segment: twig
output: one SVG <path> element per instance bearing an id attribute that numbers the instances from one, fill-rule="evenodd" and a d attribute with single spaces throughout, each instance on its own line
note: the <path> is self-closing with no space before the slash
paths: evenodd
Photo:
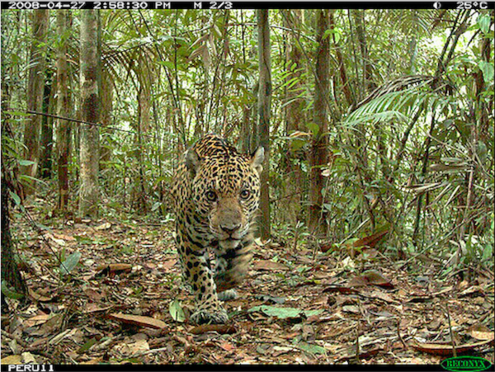
<path id="1" fill-rule="evenodd" d="M 16 341 L 22 348 L 28 348 L 27 344 L 23 341 L 17 337 L 9 333 L 4 330 L 1 330 L 1 332 L 2 336 Z"/>
<path id="2" fill-rule="evenodd" d="M 445 304 L 445 307 L 447 315 L 448 321 L 449 329 L 453 351 L 453 356 L 457 358 L 457 354 L 453 334 L 450 315 L 448 304 Z"/>
<path id="3" fill-rule="evenodd" d="M 403 345 L 405 349 L 408 349 L 407 345 L 403 339 L 400 332 L 400 327 L 401 319 L 400 317 L 397 321 L 397 334 L 399 339 Z"/>
<path id="4" fill-rule="evenodd" d="M 356 354 L 355 356 L 356 362 L 360 364 L 360 358 L 359 360 L 360 350 L 359 338 L 360 330 L 360 323 L 358 320 L 357 324 L 356 333 Z"/>

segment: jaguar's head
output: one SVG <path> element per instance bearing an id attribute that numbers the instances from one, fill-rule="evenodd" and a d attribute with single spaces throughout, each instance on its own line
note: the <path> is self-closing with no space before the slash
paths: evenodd
<path id="1" fill-rule="evenodd" d="M 198 154 L 194 149 L 190 149 L 186 155 L 186 164 L 192 178 L 192 193 L 193 201 L 196 206 L 196 213 L 201 221 L 208 221 L 209 234 L 225 248 L 235 248 L 249 231 L 253 224 L 255 215 L 259 205 L 260 189 L 260 175 L 262 171 L 262 165 L 264 158 L 264 150 L 261 146 L 251 156 L 239 154 L 216 154 L 202 158 Z"/>

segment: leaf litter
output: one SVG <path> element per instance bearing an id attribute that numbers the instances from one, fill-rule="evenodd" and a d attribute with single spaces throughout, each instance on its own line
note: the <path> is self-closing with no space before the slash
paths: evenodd
<path id="1" fill-rule="evenodd" d="M 276 243 L 264 244 L 258 240 L 253 263 L 247 279 L 238 290 L 239 298 L 224 303 L 231 321 L 224 325 L 199 325 L 188 323 L 192 308 L 192 296 L 181 287 L 180 273 L 170 223 L 160 224 L 144 220 L 118 221 L 106 219 L 65 221 L 55 219 L 42 222 L 49 227 L 49 249 L 45 240 L 27 224 L 17 220 L 13 227 L 22 231 L 18 250 L 26 264 L 23 274 L 29 286 L 29 302 L 7 297 L 11 312 L 2 315 L 2 364 L 11 363 L 97 364 L 102 363 L 161 364 L 176 363 L 255 364 L 338 364 L 343 363 L 382 364 L 412 363 L 417 364 L 436 364 L 453 353 L 451 333 L 454 337 L 455 352 L 481 356 L 493 362 L 493 310 L 494 300 L 493 273 L 485 273 L 468 282 L 454 276 L 440 277 L 442 267 L 426 267 L 418 277 L 408 273 L 401 263 L 384 262 L 362 255 L 355 258 L 351 250 L 319 252 L 303 248 L 293 252 Z M 386 232 L 359 240 L 353 244 L 379 250 L 377 243 Z M 445 312 L 447 305 L 451 320 L 451 330 Z"/>

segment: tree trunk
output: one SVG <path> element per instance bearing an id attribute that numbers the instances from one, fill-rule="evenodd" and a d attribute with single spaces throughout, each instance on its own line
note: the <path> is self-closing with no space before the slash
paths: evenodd
<path id="1" fill-rule="evenodd" d="M 63 211 L 67 209 L 69 190 L 68 164 L 70 144 L 70 135 L 71 127 L 68 121 L 57 119 L 57 141 L 56 154 L 58 174 L 58 196 L 57 209 Z M 70 100 L 68 95 L 67 82 L 69 81 L 67 59 L 67 39 L 61 40 L 57 52 L 57 60 L 56 64 L 57 70 L 57 90 L 58 94 L 57 103 L 57 116 L 64 117 L 69 117 Z M 59 10 L 57 13 L 57 31 L 58 35 L 65 35 L 68 29 L 70 13 L 65 10 Z"/>
<path id="2" fill-rule="evenodd" d="M 364 22 L 364 18 L 365 10 L 353 10 L 352 13 L 354 17 L 354 21 L 356 26 L 356 32 L 358 39 L 361 53 L 362 61 L 362 65 L 364 74 L 364 88 L 365 86 L 364 96 L 376 89 L 376 85 L 373 80 L 373 67 L 370 60 L 366 38 Z"/>
<path id="3" fill-rule="evenodd" d="M 6 282 L 15 289 L 16 292 L 26 294 L 26 285 L 17 265 L 15 258 L 15 248 L 10 229 L 10 208 L 12 201 L 10 191 L 15 193 L 23 200 L 23 194 L 21 186 L 17 180 L 18 170 L 15 166 L 17 162 L 10 158 L 7 151 L 1 151 L 1 248 L 1 280 Z M 4 141 L 14 141 L 12 131 L 8 122 L 8 116 L 2 112 L 2 122 L 1 126 L 2 138 L 2 148 L 4 148 Z M 3 313 L 5 302 L 4 296 L 2 296 L 2 313 Z M 6 108 L 2 101 L 2 109 Z"/>
<path id="4" fill-rule="evenodd" d="M 102 72 L 102 78 L 101 101 L 101 123 L 104 127 L 111 126 L 112 122 L 113 98 L 114 91 L 114 87 L 111 76 L 103 71 Z M 113 146 L 115 146 L 114 142 L 111 137 L 112 136 L 106 135 L 108 136 L 103 136 L 102 141 L 101 153 L 100 162 L 100 169 L 102 170 L 106 168 L 109 161 L 110 161 L 112 152 L 111 150 Z"/>
<path id="5" fill-rule="evenodd" d="M 52 171 L 52 160 L 53 138 L 53 119 L 44 115 L 42 118 L 40 144 L 40 157 L 39 176 L 45 179 L 51 177 Z M 51 77 L 47 77 L 47 81 L 44 86 L 43 109 L 43 113 L 53 114 L 51 107 L 56 96 L 52 93 L 56 90 L 55 83 L 51 82 Z"/>
<path id="6" fill-rule="evenodd" d="M 46 38 L 49 20 L 49 14 L 48 10 L 34 10 L 32 14 L 33 16 L 33 30 L 30 54 L 30 64 L 27 91 L 27 110 L 39 112 L 42 110 L 42 103 L 44 84 L 44 76 L 46 44 Z M 34 163 L 23 167 L 22 173 L 31 177 L 35 177 L 37 173 L 39 158 L 39 140 L 41 121 L 41 115 L 32 115 L 26 120 L 24 132 L 24 145 L 25 147 L 24 158 Z M 31 187 L 26 187 L 26 192 L 30 194 L 34 192 L 34 188 L 32 184 Z"/>
<path id="7" fill-rule="evenodd" d="M 287 39 L 288 43 L 287 58 L 287 67 L 293 72 L 287 76 L 287 80 L 295 78 L 297 79 L 292 88 L 286 90 L 286 99 L 288 103 L 286 107 L 286 135 L 288 136 L 293 132 L 301 130 L 306 120 L 304 112 L 304 99 L 297 96 L 301 93 L 302 85 L 302 76 L 303 72 L 302 53 L 298 43 L 298 36 L 291 32 Z M 303 181 L 302 172 L 300 164 L 297 160 L 301 151 L 300 149 L 295 150 L 290 140 L 285 149 L 287 157 L 281 160 L 286 164 L 286 171 L 289 175 L 286 184 L 285 192 L 286 198 L 282 207 L 288 211 L 288 218 L 291 224 L 296 224 L 301 210 L 301 197 L 303 188 L 302 181 Z M 283 17 L 286 28 L 297 30 L 302 21 L 302 10 L 286 10 L 287 17 Z"/>
<path id="8" fill-rule="evenodd" d="M 137 168 L 136 177 L 133 181 L 132 199 L 131 204 L 138 213 L 145 214 L 147 213 L 147 198 L 144 166 L 143 149 L 143 141 L 142 134 L 147 133 L 150 125 L 150 92 L 148 87 L 141 85 L 138 91 L 137 102 L 138 100 L 138 116 L 137 123 L 135 127 L 136 132 L 135 141 L 135 148 L 134 153 L 136 158 Z"/>
<path id="9" fill-rule="evenodd" d="M 81 75 L 81 112 L 82 120 L 93 123 L 98 123 L 100 114 L 99 99 L 99 83 L 101 76 L 101 65 L 99 61 L 101 57 L 99 50 L 99 15 L 98 11 L 90 10 L 82 10 L 81 29 L 81 57 L 80 61 Z M 98 186 L 99 160 L 99 132 L 97 126 L 83 124 L 80 127 L 80 154 L 81 168 L 80 172 L 79 215 L 86 216 L 96 217 L 98 212 L 99 191 Z"/>
<path id="10" fill-rule="evenodd" d="M 309 155 L 309 164 L 310 168 L 309 177 L 309 202 L 308 225 L 309 231 L 317 235 L 325 235 L 327 228 L 326 214 L 323 208 L 323 197 L 322 192 L 324 185 L 324 178 L 321 173 L 323 166 L 327 164 L 328 150 L 327 151 L 328 141 L 326 133 L 328 130 L 328 109 L 327 100 L 329 96 L 329 38 L 324 38 L 324 32 L 330 28 L 329 13 L 328 9 L 317 10 L 317 33 L 316 37 L 319 44 L 316 55 L 316 77 L 315 92 L 314 115 L 313 113 L 314 122 L 320 129 L 312 137 Z"/>
<path id="11" fill-rule="evenodd" d="M 271 75 L 270 40 L 270 35 L 268 14 L 268 10 L 264 9 L 262 10 L 257 10 L 258 28 L 258 45 L 259 67 L 259 73 L 260 77 L 258 95 L 259 133 L 259 144 L 265 148 L 264 170 L 261 175 L 261 191 L 260 202 L 261 216 L 260 221 L 261 227 L 260 231 L 262 240 L 270 238 L 270 214 L 269 191 L 269 175 L 270 171 L 269 164 L 269 154 L 270 110 L 272 90 Z"/>

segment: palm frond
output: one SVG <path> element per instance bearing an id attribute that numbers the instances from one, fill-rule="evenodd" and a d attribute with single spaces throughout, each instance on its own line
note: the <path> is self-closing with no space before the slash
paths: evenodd
<path id="1" fill-rule="evenodd" d="M 378 88 L 368 97 L 357 105 L 357 107 L 346 119 L 343 124 L 350 126 L 366 122 L 381 122 L 393 120 L 404 122 L 413 115 L 419 107 L 423 107 L 427 113 L 443 109 L 450 101 L 445 95 L 441 94 L 442 90 L 441 88 L 432 89 L 431 86 L 435 79 L 434 77 L 421 75 L 408 76 L 396 79 Z"/>

